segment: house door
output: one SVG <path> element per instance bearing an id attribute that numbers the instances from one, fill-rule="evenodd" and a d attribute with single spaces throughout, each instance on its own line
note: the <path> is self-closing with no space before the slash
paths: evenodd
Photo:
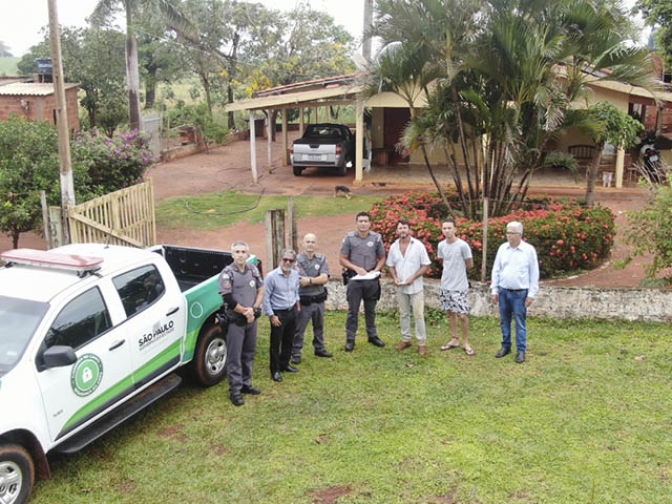
<path id="1" fill-rule="evenodd" d="M 410 120 L 410 110 L 407 108 L 384 108 L 384 146 L 390 153 L 390 164 L 409 162 L 409 156 L 404 156 L 399 153 L 397 149 L 397 145 L 400 141 L 401 137 L 406 126 Z"/>

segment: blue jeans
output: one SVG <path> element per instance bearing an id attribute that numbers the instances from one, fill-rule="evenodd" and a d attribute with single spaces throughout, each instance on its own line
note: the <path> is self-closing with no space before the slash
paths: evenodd
<path id="1" fill-rule="evenodd" d="M 528 292 L 526 289 L 515 291 L 499 288 L 499 306 L 502 337 L 502 346 L 506 348 L 511 348 L 511 325 L 512 317 L 515 317 L 516 337 L 516 347 L 518 352 L 525 352 L 527 335 L 526 320 L 527 310 L 525 304 Z"/>

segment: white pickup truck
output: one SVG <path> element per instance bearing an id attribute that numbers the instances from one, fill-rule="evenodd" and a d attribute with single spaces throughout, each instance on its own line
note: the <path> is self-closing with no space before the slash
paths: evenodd
<path id="1" fill-rule="evenodd" d="M 355 156 L 355 137 L 348 126 L 339 124 L 322 123 L 307 125 L 302 137 L 294 141 L 290 152 L 294 176 L 300 176 L 305 168 L 312 167 L 336 167 L 339 175 L 346 176 L 348 167 L 353 167 Z"/>
<path id="2" fill-rule="evenodd" d="M 182 379 L 174 372 L 185 365 L 200 385 L 209 386 L 219 383 L 225 376 L 226 343 L 215 315 L 223 303 L 218 291 L 218 273 L 233 260 L 229 253 L 208 250 L 161 246 L 145 250 L 99 244 L 66 245 L 51 251 L 19 249 L 2 253 L 0 257 L 6 264 L 0 272 L 0 504 L 15 504 L 27 502 L 36 478 L 49 478 L 50 472 L 46 455 L 50 452 L 70 453 L 77 451 L 178 386 Z"/>

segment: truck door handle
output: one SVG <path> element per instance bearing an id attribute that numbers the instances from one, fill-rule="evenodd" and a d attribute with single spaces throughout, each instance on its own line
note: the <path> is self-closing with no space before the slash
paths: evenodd
<path id="1" fill-rule="evenodd" d="M 112 351 L 122 346 L 125 342 L 125 340 L 123 339 L 113 343 L 109 350 Z"/>
<path id="2" fill-rule="evenodd" d="M 179 310 L 179 307 L 174 307 L 167 312 L 166 316 L 169 316 L 175 313 Z"/>

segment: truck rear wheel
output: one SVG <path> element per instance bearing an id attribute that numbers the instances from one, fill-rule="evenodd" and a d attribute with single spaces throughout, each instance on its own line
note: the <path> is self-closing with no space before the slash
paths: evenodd
<path id="1" fill-rule="evenodd" d="M 347 172 L 347 165 L 345 164 L 342 166 L 338 167 L 338 175 L 342 176 L 346 176 Z"/>
<path id="2" fill-rule="evenodd" d="M 302 174 L 303 168 L 294 166 L 293 168 L 293 172 L 294 176 L 301 176 Z"/>
<path id="3" fill-rule="evenodd" d="M 227 351 L 225 336 L 219 324 L 215 324 L 205 329 L 204 329 L 198 340 L 194 356 L 192 370 L 193 376 L 198 383 L 207 387 L 215 385 L 224 379 L 226 371 L 225 367 Z"/>
<path id="4" fill-rule="evenodd" d="M 33 461 L 28 451 L 19 445 L 13 444 L 0 446 L 0 502 L 7 504 L 23 504 L 27 502 L 33 487 L 35 480 L 35 469 Z"/>

